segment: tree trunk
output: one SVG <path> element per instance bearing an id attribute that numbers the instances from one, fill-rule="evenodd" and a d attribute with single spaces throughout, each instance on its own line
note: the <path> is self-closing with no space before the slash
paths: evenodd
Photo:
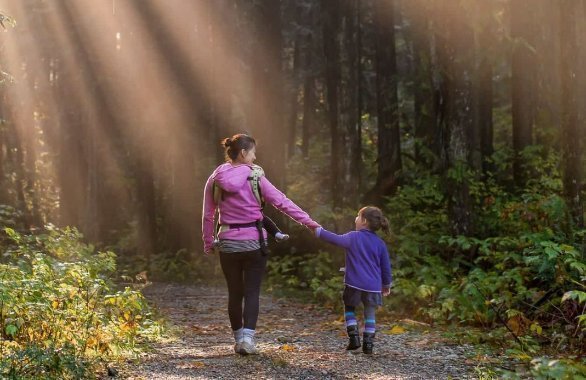
<path id="1" fill-rule="evenodd" d="M 315 87 L 314 89 L 315 78 L 310 74 L 305 77 L 303 91 L 304 95 L 303 100 L 303 108 L 302 135 L 302 153 L 304 158 L 309 158 L 309 148 L 312 126 L 313 126 L 315 103 Z"/>
<path id="2" fill-rule="evenodd" d="M 339 29 L 339 6 L 335 0 L 322 0 L 321 4 L 324 23 L 323 26 L 323 37 L 325 60 L 325 78 L 327 97 L 326 96 L 327 110 L 327 118 L 330 129 L 331 147 L 330 176 L 330 189 L 332 196 L 332 202 L 334 208 L 341 206 L 342 196 L 339 190 L 340 184 L 340 172 L 339 168 L 340 160 L 340 150 L 341 138 L 339 135 L 339 89 L 340 75 L 339 64 L 340 66 L 338 37 Z"/>
<path id="3" fill-rule="evenodd" d="M 313 72 L 312 57 L 314 53 L 312 33 L 308 33 L 305 39 L 304 73 L 303 96 L 303 109 L 302 132 L 302 154 L 304 158 L 309 158 L 309 147 L 312 129 L 314 124 L 315 112 L 315 76 Z"/>
<path id="4" fill-rule="evenodd" d="M 16 203 L 16 209 L 22 213 L 24 226 L 25 229 L 30 229 L 32 221 L 32 219 L 29 208 L 27 207 L 26 196 L 26 172 L 24 155 L 25 155 L 24 149 L 19 131 L 13 130 L 13 134 L 11 151 L 13 152 L 14 156 L 13 160 L 14 164 L 15 176 L 16 184 L 15 188 L 17 205 Z M 19 127 L 13 125 L 15 129 Z"/>
<path id="5" fill-rule="evenodd" d="M 444 116 L 441 120 L 444 149 L 444 162 L 450 225 L 453 235 L 470 235 L 472 231 L 472 214 L 468 180 L 466 174 L 470 149 L 469 137 L 473 124 L 472 106 L 471 102 L 472 90 L 470 79 L 473 71 L 473 32 L 462 16 L 465 12 L 457 2 L 450 2 L 443 8 L 444 14 L 438 14 L 442 20 L 443 26 L 442 30 L 444 38 L 439 42 L 440 62 L 443 73 L 442 97 L 445 104 Z"/>
<path id="6" fill-rule="evenodd" d="M 259 144 L 259 149 L 257 155 L 259 163 L 264 168 L 268 178 L 279 188 L 284 190 L 284 176 L 286 143 L 287 139 L 282 137 L 287 135 L 286 128 L 281 127 L 284 125 L 283 81 L 281 67 L 281 51 L 282 47 L 280 1 L 270 0 L 260 0 L 254 2 L 253 16 L 254 34 L 254 40 L 251 53 L 252 83 L 264 85 L 255 85 L 252 92 L 253 103 L 251 107 L 250 128 L 254 133 Z"/>
<path id="7" fill-rule="evenodd" d="M 358 194 L 362 194 L 363 184 L 363 177 L 362 173 L 364 164 L 363 162 L 362 141 L 362 40 L 361 13 L 362 13 L 360 0 L 354 0 L 354 5 L 356 16 L 355 24 L 356 26 L 356 48 L 355 56 L 356 100 L 356 106 L 355 125 L 356 123 L 354 138 L 351 143 L 353 168 L 351 170 L 356 177 L 356 189 Z"/>
<path id="8" fill-rule="evenodd" d="M 582 229 L 584 225 L 583 215 L 582 184 L 582 168 L 581 164 L 582 150 L 583 127 L 579 122 L 578 96 L 579 97 L 578 83 L 580 83 L 581 71 L 578 66 L 578 48 L 576 30 L 576 14 L 579 9 L 578 3 L 573 0 L 561 0 L 559 4 L 560 8 L 560 22 L 561 28 L 560 33 L 561 55 L 562 105 L 562 141 L 563 173 L 564 192 L 569 206 L 573 224 L 578 229 Z"/>
<path id="9" fill-rule="evenodd" d="M 339 144 L 340 159 L 338 162 L 339 178 L 338 185 L 338 190 L 342 195 L 340 198 L 340 205 L 346 205 L 348 200 L 355 197 L 351 195 L 350 166 L 352 157 L 349 147 L 353 132 L 353 127 L 352 123 L 354 115 L 352 111 L 354 107 L 353 100 L 353 84 L 354 80 L 352 76 L 355 72 L 352 67 L 352 53 L 354 50 L 354 34 L 352 22 L 352 7 L 348 0 L 344 0 L 339 3 L 340 9 L 340 28 L 339 36 L 340 40 L 339 49 L 339 71 L 340 77 L 338 85 L 339 122 L 338 129 L 340 131 Z M 350 154 L 344 154 L 341 152 L 350 152 Z"/>
<path id="10" fill-rule="evenodd" d="M 9 146 L 7 143 L 7 134 L 4 128 L 0 128 L 0 205 L 11 205 L 9 194 L 9 190 L 10 186 L 6 174 L 8 170 L 7 154 L 9 153 Z M 4 93 L 3 88 L 0 92 L 0 120 L 7 121 L 6 112 L 6 105 Z"/>
<path id="11" fill-rule="evenodd" d="M 205 137 L 214 142 L 206 147 L 206 157 L 211 158 L 210 167 L 213 167 L 224 160 L 224 151 L 219 144 L 222 139 L 231 136 L 234 132 L 234 125 L 229 116 L 232 110 L 231 97 L 227 95 L 234 93 L 234 83 L 239 75 L 232 70 L 223 70 L 223 66 L 218 67 L 212 63 L 209 68 L 209 77 L 218 78 L 210 89 L 212 101 L 210 113 L 211 129 Z M 234 43 L 238 38 L 238 21 L 235 9 L 236 3 L 232 0 L 214 0 L 209 6 L 208 29 L 212 62 L 220 62 L 227 59 L 236 49 Z M 221 19 L 222 24 L 218 23 Z"/>
<path id="12" fill-rule="evenodd" d="M 289 107 L 288 111 L 289 117 L 287 127 L 288 125 L 286 158 L 287 162 L 295 153 L 295 143 L 297 127 L 298 113 L 298 100 L 300 88 L 299 80 L 300 64 L 301 66 L 302 37 L 299 32 L 295 32 L 295 37 L 292 42 L 293 55 L 291 65 L 289 69 L 289 78 L 288 82 L 289 96 Z M 302 8 L 299 6 L 295 6 L 295 24 L 300 25 L 302 21 Z"/>
<path id="13" fill-rule="evenodd" d="M 515 39 L 512 56 L 512 109 L 513 131 L 513 148 L 515 155 L 513 169 L 515 181 L 518 187 L 522 188 L 529 177 L 528 171 L 521 155 L 522 150 L 533 143 L 533 129 L 535 124 L 537 84 L 537 66 L 535 62 L 535 55 L 531 49 L 535 49 L 536 26 L 532 9 L 535 5 L 523 0 L 512 0 L 510 4 L 511 35 Z"/>
<path id="14" fill-rule="evenodd" d="M 67 34 L 68 40 L 63 42 L 73 46 L 73 58 L 66 56 L 64 68 L 77 73 L 74 77 L 77 90 L 70 87 L 72 98 L 79 97 L 79 89 L 90 94 L 76 101 L 76 109 L 71 114 L 78 126 L 73 134 L 73 143 L 81 141 L 79 151 L 83 161 L 79 168 L 82 173 L 81 188 L 76 190 L 85 194 L 80 206 L 81 212 L 79 222 L 88 238 L 91 242 L 104 242 L 107 238 L 109 229 L 116 225 L 119 205 L 116 204 L 115 191 L 110 188 L 107 181 L 101 180 L 113 164 L 119 135 L 116 129 L 121 123 L 118 106 L 109 88 L 108 61 L 99 59 L 92 47 L 93 41 L 87 29 L 81 26 L 94 15 L 90 13 L 78 14 L 75 7 L 71 7 L 63 0 L 55 3 L 64 23 L 71 32 Z M 111 52 L 115 51 L 114 37 L 111 42 Z M 65 128 L 72 128 L 67 118 Z M 99 9 L 92 9 L 97 13 Z"/>
<path id="15" fill-rule="evenodd" d="M 397 91 L 398 83 L 395 42 L 394 22 L 395 18 L 394 11 L 394 1 L 382 0 L 376 0 L 374 10 L 376 37 L 376 77 L 378 144 L 378 169 L 375 198 L 378 204 L 382 197 L 393 194 L 397 189 L 402 168 L 399 121 L 398 95 Z"/>
<path id="16" fill-rule="evenodd" d="M 414 82 L 414 135 L 416 139 L 415 146 L 415 161 L 427 167 L 431 166 L 437 161 L 434 157 L 430 157 L 429 153 L 433 154 L 436 158 L 440 156 L 439 140 L 437 135 L 436 120 L 436 100 L 435 87 L 433 82 L 432 63 L 431 34 L 429 25 L 430 11 L 421 0 L 412 0 L 404 3 L 411 22 L 410 36 L 413 42 Z"/>
<path id="17" fill-rule="evenodd" d="M 348 132 L 349 138 L 350 161 L 349 172 L 350 181 L 352 185 L 349 190 L 350 199 L 354 199 L 355 207 L 361 193 L 363 162 L 362 163 L 361 118 L 361 82 L 362 78 L 361 65 L 362 54 L 361 27 L 361 6 L 359 1 L 355 0 L 348 0 L 348 10 L 347 17 L 348 31 L 347 44 L 349 72 L 349 83 L 348 88 L 350 101 L 349 120 L 349 128 Z"/>
<path id="18" fill-rule="evenodd" d="M 136 207 L 138 225 L 137 230 L 138 236 L 137 247 L 139 256 L 144 258 L 148 264 L 156 250 L 157 226 L 156 215 L 156 199 L 155 195 L 153 158 L 144 151 L 141 153 L 141 146 L 134 149 L 138 154 L 136 166 L 137 200 L 137 209 Z M 137 138 L 138 142 L 134 142 L 134 144 L 140 145 L 141 139 Z M 181 247 L 175 246 L 171 249 L 180 249 Z"/>
<path id="19" fill-rule="evenodd" d="M 476 58 L 473 92 L 472 97 L 473 102 L 472 106 L 474 124 L 472 129 L 471 142 L 472 144 L 470 161 L 474 169 L 478 172 L 486 173 L 489 169 L 489 159 L 493 152 L 493 119 L 492 114 L 493 92 L 492 77 L 493 73 L 492 64 L 492 57 L 495 50 L 496 41 L 493 37 L 494 30 L 493 19 L 494 8 L 492 2 L 479 2 L 476 9 L 477 13 L 477 21 L 478 25 L 475 38 L 476 44 L 475 48 Z"/>
<path id="20" fill-rule="evenodd" d="M 207 143 L 196 138 L 196 131 L 203 126 L 207 127 L 212 123 L 211 106 L 214 100 L 210 94 L 211 90 L 204 80 L 193 69 L 193 59 L 198 59 L 182 49 L 172 32 L 158 21 L 157 6 L 154 0 L 141 2 L 140 12 L 142 23 L 162 55 L 167 58 L 165 62 L 169 74 L 173 76 L 179 98 L 184 102 L 172 119 L 176 124 L 174 135 L 175 150 L 169 154 L 168 173 L 169 200 L 165 210 L 168 244 L 168 249 L 175 251 L 183 249 L 194 251 L 199 244 L 195 230 L 194 221 L 198 219 L 198 207 L 194 200 L 201 189 L 200 183 L 204 178 L 198 178 L 200 173 L 194 165 L 194 155 L 197 150 L 207 150 Z M 181 23 L 177 27 L 182 35 L 191 36 L 193 32 L 198 41 L 209 41 L 209 32 L 206 25 L 202 28 L 194 31 L 192 25 Z M 152 139 L 162 127 L 156 125 L 150 125 Z M 140 149 L 156 148 L 156 144 L 146 145 Z M 200 49 L 210 49 L 210 44 L 204 44 Z M 177 7 L 179 3 L 174 3 L 170 6 Z M 152 165 L 146 162 L 147 168 Z M 207 69 L 204 64 L 203 69 Z"/>

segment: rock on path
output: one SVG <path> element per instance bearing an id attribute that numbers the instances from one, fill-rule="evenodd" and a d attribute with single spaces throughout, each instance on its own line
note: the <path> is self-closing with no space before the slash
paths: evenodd
<path id="1" fill-rule="evenodd" d="M 409 332 L 395 335 L 386 334 L 391 325 L 378 324 L 374 355 L 352 354 L 345 351 L 346 338 L 344 333 L 345 329 L 338 315 L 311 305 L 307 305 L 263 295 L 261 299 L 261 311 L 257 329 L 257 345 L 261 353 L 256 356 L 241 356 L 233 352 L 233 340 L 226 312 L 227 290 L 221 287 L 207 287 L 161 284 L 154 284 L 144 290 L 145 296 L 153 302 L 172 327 L 173 338 L 157 343 L 153 352 L 143 355 L 139 363 L 124 371 L 126 379 L 140 380 L 145 379 L 170 380 L 199 379 L 472 379 L 472 367 L 466 363 L 472 352 L 471 346 L 447 346 L 432 333 Z"/>

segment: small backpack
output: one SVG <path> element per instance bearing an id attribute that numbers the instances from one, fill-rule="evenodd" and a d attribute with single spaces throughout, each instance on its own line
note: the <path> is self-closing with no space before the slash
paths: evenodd
<path id="1" fill-rule="evenodd" d="M 251 173 L 247 180 L 250 181 L 251 187 L 254 195 L 261 208 L 261 212 L 263 211 L 265 204 L 264 198 L 261 193 L 260 182 L 261 177 L 264 176 L 264 171 L 261 167 L 257 165 L 253 165 Z M 224 190 L 218 185 L 214 181 L 212 185 L 213 197 L 214 202 L 217 206 L 223 198 L 223 194 Z M 214 217 L 215 221 L 214 234 L 214 243 L 218 242 L 218 235 L 221 227 L 219 223 L 219 208 L 216 208 L 215 216 Z M 261 245 L 262 248 L 262 242 Z"/>
<path id="2" fill-rule="evenodd" d="M 250 181 L 251 187 L 257 201 L 261 207 L 261 211 L 264 209 L 265 203 L 260 187 L 260 180 L 264 175 L 264 171 L 261 167 L 257 165 L 253 165 L 251 173 L 247 180 Z M 212 186 L 214 203 L 217 205 L 223 198 L 223 194 L 224 190 L 218 185 L 214 182 Z"/>

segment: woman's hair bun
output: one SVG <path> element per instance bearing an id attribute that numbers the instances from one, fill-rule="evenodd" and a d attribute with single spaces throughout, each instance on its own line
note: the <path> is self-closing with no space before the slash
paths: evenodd
<path id="1" fill-rule="evenodd" d="M 253 148 L 256 144 L 254 138 L 244 134 L 236 134 L 231 137 L 226 138 L 221 140 L 221 144 L 224 148 L 227 162 L 231 162 L 235 161 L 242 150 L 246 150 L 247 151 Z"/>

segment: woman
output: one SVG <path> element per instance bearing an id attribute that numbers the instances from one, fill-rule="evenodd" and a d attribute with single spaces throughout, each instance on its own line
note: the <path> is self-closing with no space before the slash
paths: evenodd
<path id="1" fill-rule="evenodd" d="M 238 134 L 223 140 L 222 144 L 225 150 L 227 162 L 217 167 L 207 181 L 204 190 L 204 196 L 202 228 L 205 254 L 209 254 L 214 247 L 214 234 L 219 231 L 219 240 L 220 262 L 227 283 L 229 295 L 228 313 L 235 340 L 234 352 L 245 355 L 258 353 L 254 343 L 254 336 L 259 310 L 259 299 L 261 282 L 265 269 L 267 258 L 265 252 L 266 232 L 262 227 L 263 216 L 261 206 L 252 189 L 251 182 L 255 159 L 256 143 L 252 137 L 242 134 Z M 260 192 L 266 201 L 299 223 L 311 229 L 319 228 L 319 224 L 312 220 L 309 216 L 269 182 L 265 177 L 261 175 L 259 183 Z M 219 228 L 214 227 L 215 209 L 219 209 Z M 221 189 L 221 197 L 214 196 L 217 189 Z"/>

